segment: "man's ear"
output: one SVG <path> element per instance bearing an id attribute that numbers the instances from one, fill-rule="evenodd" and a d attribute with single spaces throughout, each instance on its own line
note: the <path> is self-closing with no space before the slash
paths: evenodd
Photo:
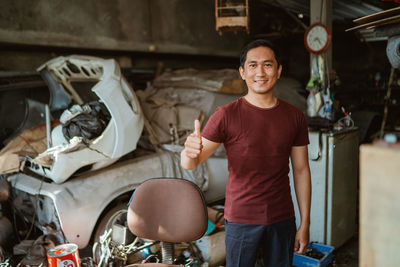
<path id="1" fill-rule="evenodd" d="M 239 68 L 239 72 L 241 76 L 242 79 L 245 80 L 244 75 L 244 69 L 241 65 Z"/>

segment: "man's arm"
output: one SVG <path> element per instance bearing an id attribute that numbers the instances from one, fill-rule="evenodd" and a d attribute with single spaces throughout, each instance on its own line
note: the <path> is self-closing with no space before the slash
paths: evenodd
<path id="1" fill-rule="evenodd" d="M 185 147 L 181 153 L 181 166 L 185 169 L 192 170 L 196 168 L 200 164 L 212 154 L 216 151 L 220 144 L 220 143 L 213 142 L 201 137 L 200 128 L 200 123 L 197 119 L 195 122 L 195 131 L 190 135 L 187 138 L 184 145 Z"/>
<path id="2" fill-rule="evenodd" d="M 301 223 L 299 228 L 297 231 L 295 241 L 295 252 L 297 253 L 304 254 L 306 250 L 309 240 L 310 211 L 311 201 L 311 178 L 309 166 L 308 161 L 308 153 L 307 146 L 296 146 L 292 147 L 291 154 L 291 159 L 293 172 L 294 184 L 296 195 L 301 217 Z"/>

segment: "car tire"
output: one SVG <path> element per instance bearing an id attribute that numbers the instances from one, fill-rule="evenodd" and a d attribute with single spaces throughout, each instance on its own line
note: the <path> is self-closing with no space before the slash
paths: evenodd
<path id="1" fill-rule="evenodd" d="M 93 238 L 93 243 L 99 242 L 100 236 L 103 235 L 106 230 L 112 227 L 113 224 L 117 223 L 127 227 L 127 222 L 126 218 L 128 207 L 128 200 L 124 201 L 121 201 L 115 206 L 108 211 L 104 213 L 100 219 Z M 144 259 L 141 253 L 137 253 L 128 255 L 127 264 L 140 263 Z M 100 251 L 96 248 L 100 248 L 99 243 L 97 246 L 93 246 L 94 250 L 93 252 L 96 263 L 100 258 Z M 147 241 L 140 239 L 138 244 L 142 244 Z M 131 237 L 132 241 L 136 237 L 132 234 L 133 236 Z"/>
<path id="2" fill-rule="evenodd" d="M 96 230 L 94 236 L 94 242 L 98 242 L 101 235 L 108 229 L 112 227 L 112 225 L 117 223 L 124 226 L 127 226 L 126 215 L 127 215 L 128 203 L 126 202 L 121 202 L 112 208 L 99 218 L 98 227 L 97 225 Z"/>
<path id="3" fill-rule="evenodd" d="M 126 216 L 127 215 L 128 203 L 123 201 L 122 201 L 100 216 L 93 238 L 93 256 L 96 260 L 100 259 L 100 243 L 99 245 L 100 236 L 104 234 L 105 231 L 112 227 L 112 225 L 117 223 L 121 225 L 127 225 Z"/>

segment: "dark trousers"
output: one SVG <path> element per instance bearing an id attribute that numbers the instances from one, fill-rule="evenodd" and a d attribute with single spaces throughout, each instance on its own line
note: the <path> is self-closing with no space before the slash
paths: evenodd
<path id="1" fill-rule="evenodd" d="M 292 266 L 292 262 L 295 236 L 296 232 L 295 218 L 293 218 L 269 225 L 263 225 L 243 224 L 226 221 L 225 231 L 226 253 L 226 267 L 247 267 L 254 266 L 257 256 L 257 252 L 259 252 L 265 266 L 278 267 L 288 267 Z"/>

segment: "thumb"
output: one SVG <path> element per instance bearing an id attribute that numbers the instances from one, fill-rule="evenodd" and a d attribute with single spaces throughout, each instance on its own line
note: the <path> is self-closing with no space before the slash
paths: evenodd
<path id="1" fill-rule="evenodd" d="M 194 126 L 195 130 L 194 132 L 196 135 L 196 136 L 200 137 L 201 135 L 200 128 L 200 124 L 199 120 L 196 119 L 194 122 Z"/>
<path id="2" fill-rule="evenodd" d="M 300 245 L 297 239 L 296 238 L 294 245 L 294 252 L 298 252 L 300 248 Z"/>

